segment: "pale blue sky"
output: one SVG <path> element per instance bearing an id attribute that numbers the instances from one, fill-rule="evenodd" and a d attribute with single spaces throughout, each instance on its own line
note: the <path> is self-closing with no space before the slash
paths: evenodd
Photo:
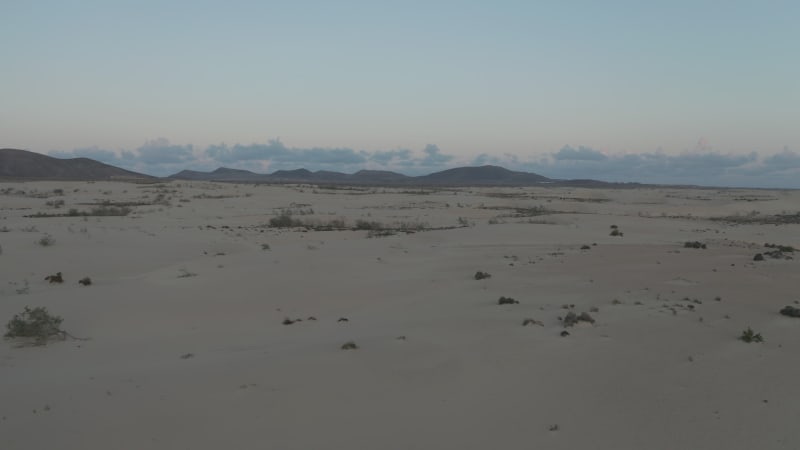
<path id="1" fill-rule="evenodd" d="M 584 148 L 617 160 L 626 155 L 656 154 L 671 158 L 709 152 L 734 159 L 757 152 L 749 167 L 773 155 L 796 156 L 800 145 L 800 1 L 539 2 L 371 1 L 222 2 L 0 1 L 0 146 L 66 155 L 84 153 L 128 155 L 128 166 L 159 173 L 171 169 L 141 155 L 165 153 L 165 162 L 177 160 L 172 152 L 185 152 L 179 162 L 209 167 L 221 161 L 209 146 L 256 145 L 267 149 L 275 138 L 297 159 L 284 164 L 314 168 L 315 161 L 300 158 L 337 148 L 365 156 L 365 161 L 351 158 L 342 170 L 365 166 L 402 169 L 403 157 L 383 165 L 386 151 L 410 151 L 417 171 L 425 171 L 426 145 L 436 145 L 431 168 L 481 161 L 531 168 L 545 159 L 553 164 L 563 147 Z M 227 164 L 268 171 L 280 166 L 267 150 L 238 160 L 227 154 Z M 338 168 L 331 160 L 317 168 Z"/>

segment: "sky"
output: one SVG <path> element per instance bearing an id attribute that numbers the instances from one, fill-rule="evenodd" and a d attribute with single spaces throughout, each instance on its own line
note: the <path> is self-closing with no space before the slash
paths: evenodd
<path id="1" fill-rule="evenodd" d="M 382 169 L 416 175 L 463 165 L 494 164 L 553 177 L 694 184 L 800 188 L 800 2 L 794 1 L 426 1 L 72 1 L 0 0 L 0 147 L 25 149 L 58 157 L 86 156 L 147 174 L 168 175 L 183 169 L 212 170 L 223 165 L 265 173 L 281 169 L 339 170 Z"/>

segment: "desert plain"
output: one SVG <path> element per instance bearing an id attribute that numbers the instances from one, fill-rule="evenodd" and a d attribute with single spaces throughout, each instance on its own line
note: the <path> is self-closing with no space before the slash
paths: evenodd
<path id="1" fill-rule="evenodd" d="M 563 187 L 390 187 L 240 184 L 178 181 L 152 183 L 36 181 L 0 183 L 0 320 L 2 327 L 28 305 L 61 317 L 68 336 L 43 343 L 19 338 L 0 340 L 0 448 L 5 449 L 564 449 L 800 449 L 800 319 L 778 313 L 800 301 L 800 265 L 791 247 L 800 247 L 800 192 L 788 190 L 669 188 L 594 189 Z M 741 340 L 747 328 L 763 337 L 763 343 Z M 44 279 L 60 272 L 63 284 Z"/>

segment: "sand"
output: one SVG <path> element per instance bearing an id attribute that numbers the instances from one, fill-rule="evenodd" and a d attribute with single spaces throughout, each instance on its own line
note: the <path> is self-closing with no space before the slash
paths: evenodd
<path id="1" fill-rule="evenodd" d="M 486 449 L 490 448 L 607 449 L 800 449 L 800 320 L 779 315 L 780 308 L 800 301 L 798 259 L 752 260 L 767 242 L 800 247 L 800 224 L 772 224 L 769 216 L 798 213 L 800 192 L 732 189 L 680 189 L 474 188 L 440 189 L 350 188 L 173 182 L 153 185 L 100 182 L 21 182 L 0 184 L 0 326 L 27 307 L 42 306 L 64 319 L 62 328 L 78 339 L 53 340 L 40 347 L 19 339 L 0 340 L 0 440 L 2 449 Z M 24 217 L 89 210 L 104 201 L 137 203 L 127 216 Z M 352 228 L 358 220 L 415 230 L 370 238 L 367 230 L 319 230 L 337 220 Z M 284 210 L 313 227 L 277 229 L 268 224 Z M 565 328 L 561 319 L 570 312 L 588 312 L 595 321 Z M 763 343 L 745 343 L 738 338 L 749 326 L 765 338 Z M 64 284 L 46 282 L 45 276 L 63 273 Z M 683 248 L 686 241 L 700 241 L 707 249 Z M 513 297 L 519 304 L 497 305 L 500 296 Z M 51 246 L 38 244 L 45 234 L 55 240 Z M 474 280 L 478 270 L 490 273 L 492 278 Z M 91 286 L 77 284 L 82 277 L 91 277 Z M 358 349 L 340 349 L 351 340 Z M 623 236 L 610 236 L 614 224 Z M 523 327 L 526 317 L 540 322 Z"/>

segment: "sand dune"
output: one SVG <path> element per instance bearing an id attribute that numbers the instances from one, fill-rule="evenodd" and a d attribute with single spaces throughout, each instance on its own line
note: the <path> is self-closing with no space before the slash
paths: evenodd
<path id="1" fill-rule="evenodd" d="M 286 449 L 476 449 L 499 448 L 706 449 L 798 449 L 800 320 L 777 314 L 781 307 L 800 301 L 797 259 L 752 260 L 769 243 L 800 247 L 800 226 L 795 221 L 800 194 L 794 191 L 657 189 L 619 190 L 520 188 L 403 189 L 241 185 L 183 181 L 159 184 L 32 182 L 0 184 L 0 320 L 4 324 L 27 306 L 43 306 L 64 319 L 63 328 L 76 338 L 35 347 L 15 338 L 0 342 L 0 435 L 3 449 L 263 448 Z M 565 328 L 561 320 L 570 312 L 588 312 L 596 321 Z M 306 227 L 272 228 L 269 221 L 287 212 Z M 764 343 L 745 343 L 737 339 L 748 326 L 764 336 Z M 82 216 L 114 207 L 131 208 L 125 216 Z M 62 271 L 65 283 L 48 283 L 44 277 Z M 683 248 L 686 241 L 700 241 L 707 249 Z M 519 304 L 497 305 L 500 296 L 515 298 Z M 77 284 L 82 277 L 91 277 L 90 287 Z M 526 317 L 542 323 L 523 327 Z M 492 277 L 475 281 L 478 270 Z M 351 340 L 358 349 L 341 350 Z M 47 234 L 53 245 L 38 244 Z M 623 236 L 610 236 L 614 224 Z"/>

